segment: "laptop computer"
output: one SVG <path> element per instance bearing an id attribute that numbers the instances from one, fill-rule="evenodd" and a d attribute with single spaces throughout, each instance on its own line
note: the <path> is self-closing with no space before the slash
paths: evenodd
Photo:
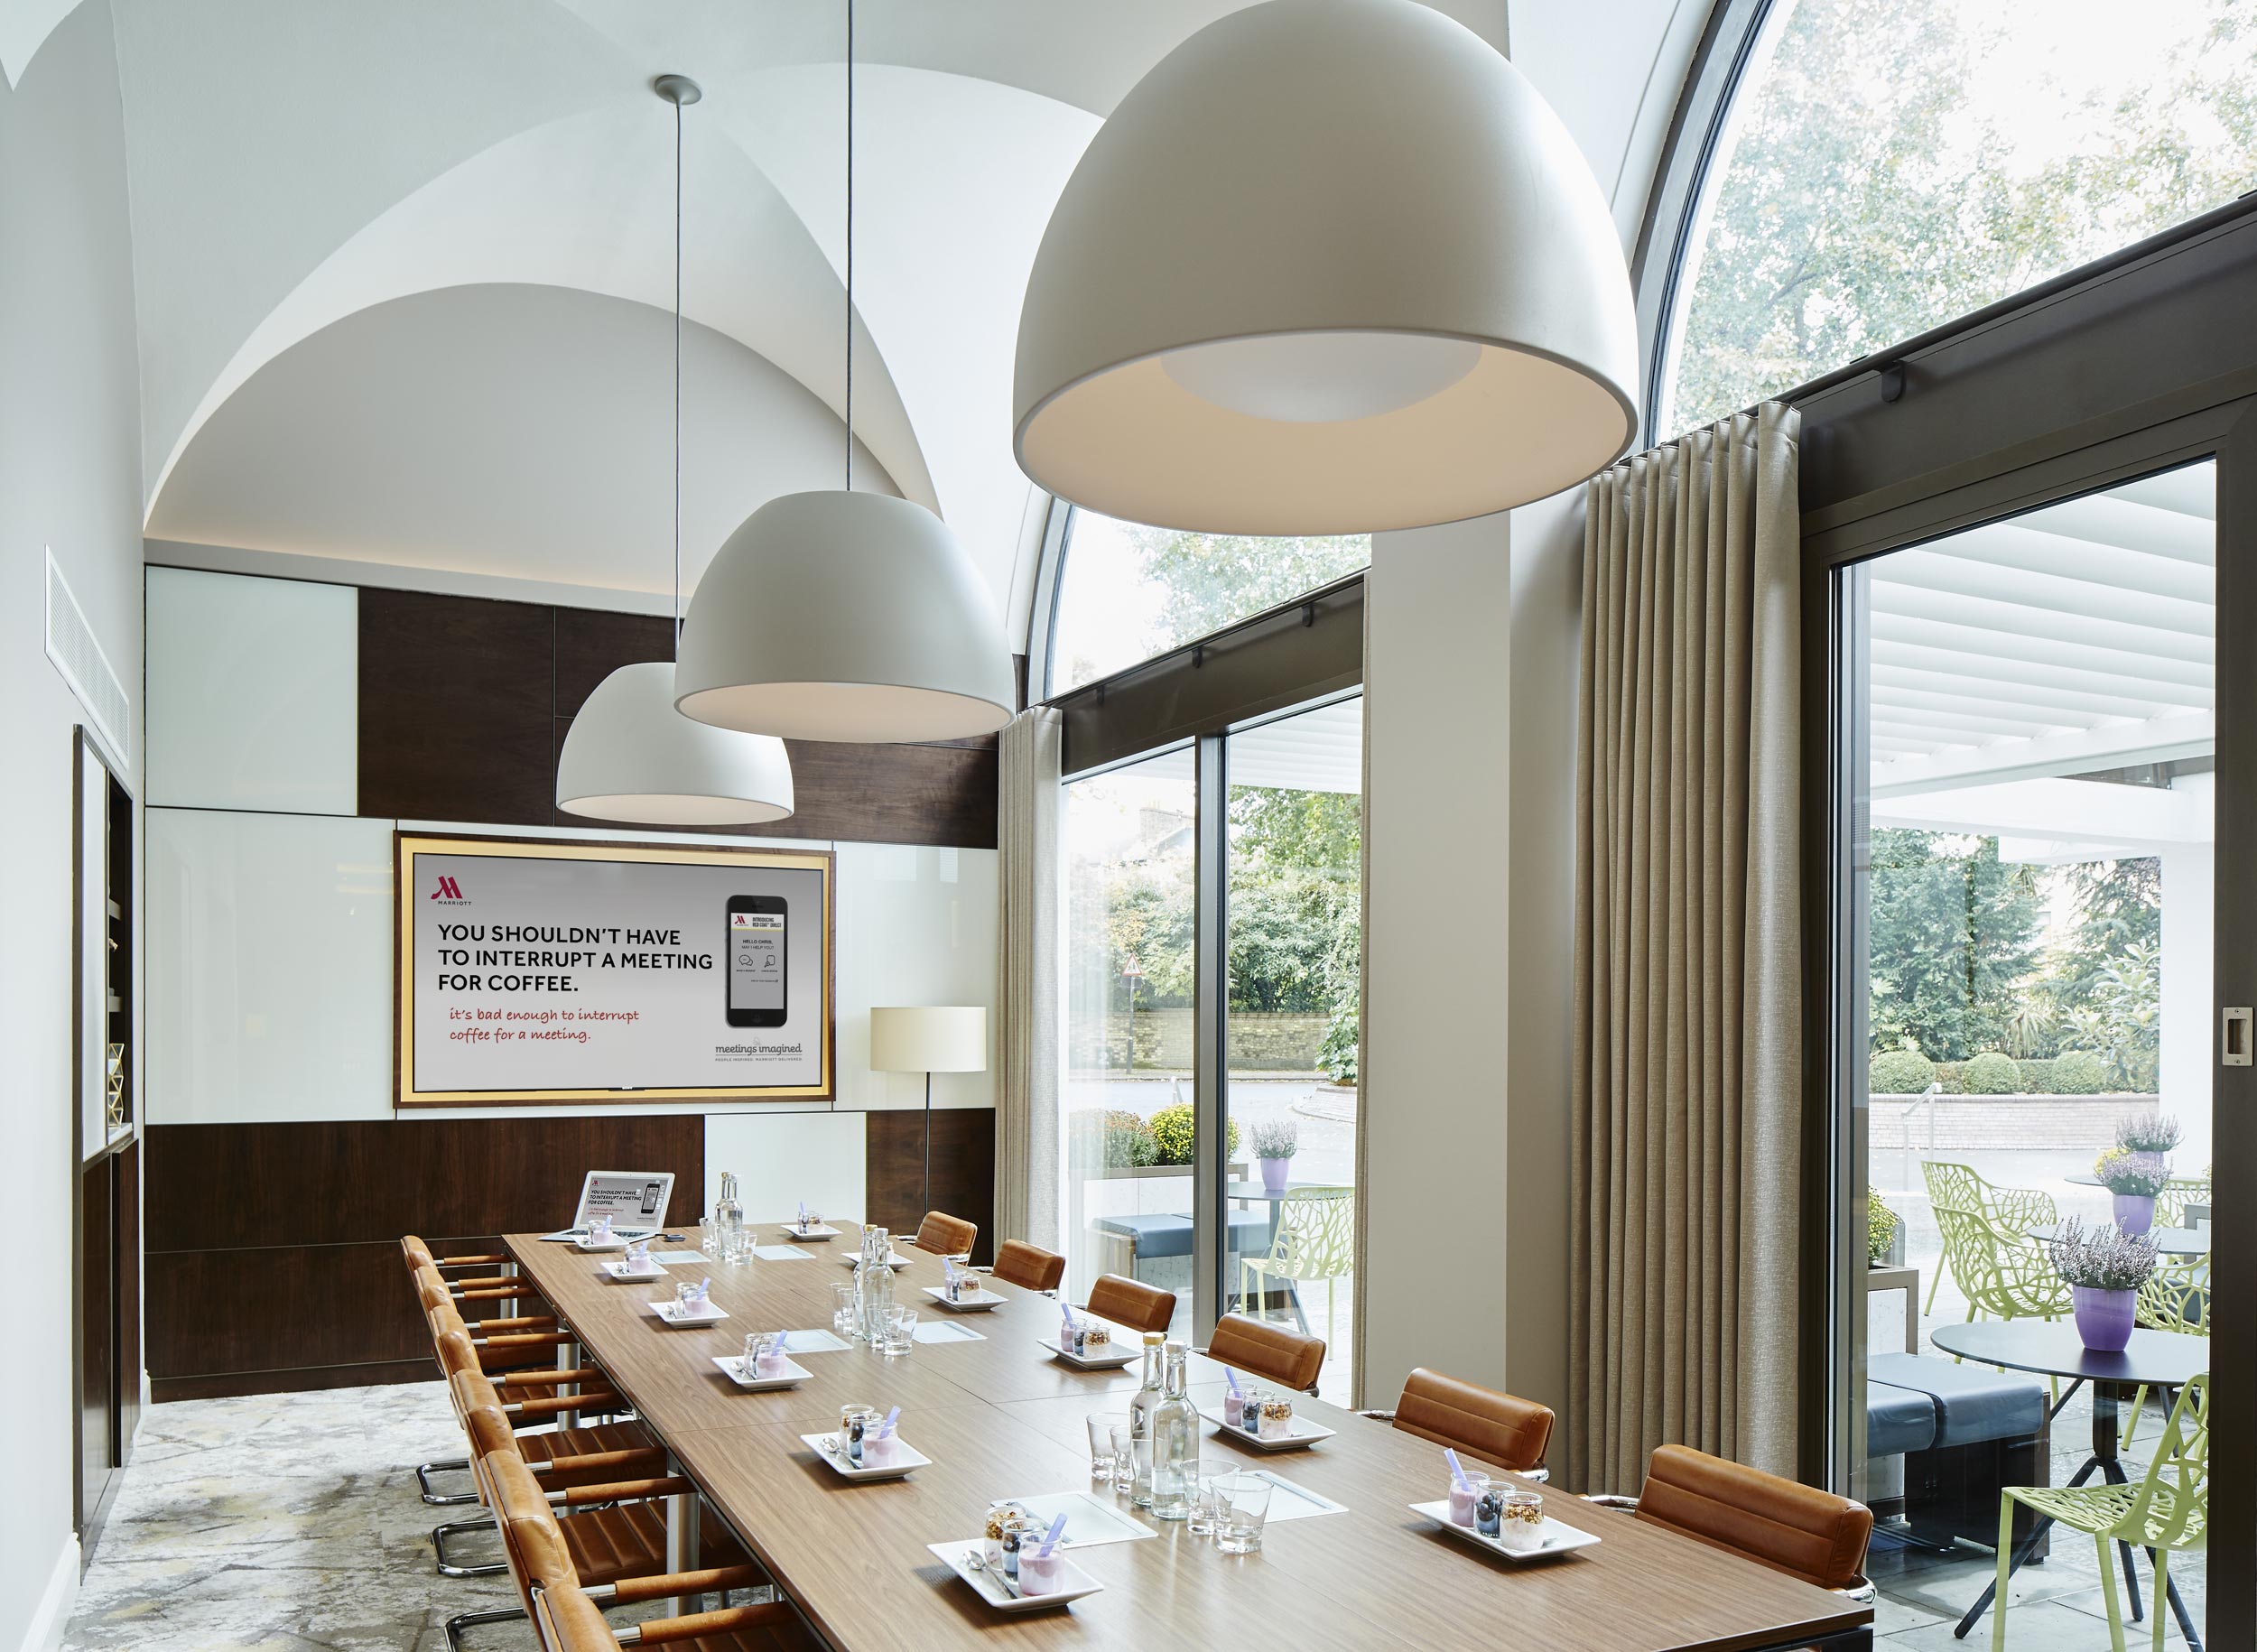
<path id="1" fill-rule="evenodd" d="M 569 1240 L 583 1236 L 594 1216 L 609 1215 L 615 1235 L 629 1240 L 654 1235 L 664 1230 L 675 1177 L 671 1172 L 590 1171 L 586 1174 L 571 1228 L 543 1237 L 553 1240 Z"/>

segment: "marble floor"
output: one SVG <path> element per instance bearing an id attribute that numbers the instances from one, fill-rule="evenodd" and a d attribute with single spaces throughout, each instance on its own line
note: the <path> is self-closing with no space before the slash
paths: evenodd
<path id="1" fill-rule="evenodd" d="M 440 1520 L 475 1511 L 434 1509 L 421 1502 L 409 1470 L 415 1462 L 461 1455 L 461 1438 L 441 1385 L 436 1382 L 154 1406 L 145 1412 L 131 1463 L 86 1578 L 63 1645 L 68 1652 L 214 1652 L 224 1647 L 294 1652 L 444 1652 L 443 1620 L 460 1612 L 515 1603 L 506 1577 L 445 1581 L 433 1573 L 429 1531 Z M 522 1622 L 474 1629 L 466 1638 L 466 1652 L 522 1652 L 534 1643 Z"/>

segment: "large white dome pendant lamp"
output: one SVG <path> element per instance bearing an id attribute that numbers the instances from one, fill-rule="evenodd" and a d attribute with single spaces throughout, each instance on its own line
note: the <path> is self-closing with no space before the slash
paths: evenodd
<path id="1" fill-rule="evenodd" d="M 788 756 L 781 739 L 718 729 L 683 716 L 674 708 L 674 665 L 663 661 L 630 664 L 613 671 L 591 693 L 572 719 L 557 766 L 557 806 L 592 818 L 672 826 L 709 826 L 762 823 L 784 818 L 794 812 L 794 786 Z M 673 522 L 675 635 L 679 652 L 682 618 L 680 561 L 681 511 L 682 108 L 702 96 L 697 85 L 683 76 L 659 77 L 654 89 L 675 109 L 674 367 Z"/>
<path id="2" fill-rule="evenodd" d="M 698 581 L 674 673 L 674 705 L 700 721 L 804 740 L 956 740 L 1000 729 L 1017 711 L 1011 653 L 980 571 L 939 516 L 911 501 L 853 488 L 853 2 L 847 2 L 847 488 L 770 498 L 731 534 Z"/>
<path id="3" fill-rule="evenodd" d="M 916 742 L 967 738 L 997 731 L 1015 715 L 1016 691 L 1009 655 L 989 593 L 973 563 L 937 516 L 911 501 L 853 489 L 853 7 L 847 14 L 845 489 L 781 496 L 759 508 L 728 538 L 698 584 L 683 633 L 675 685 L 677 707 L 691 718 L 729 728 L 823 742 Z"/>
<path id="4" fill-rule="evenodd" d="M 1270 535 L 1325 534 L 1426 525 L 1497 511 L 1573 487 L 1627 451 L 1636 432 L 1637 329 L 1626 267 L 1605 200 L 1564 125 L 1505 58 L 1462 24 L 1411 0 L 1270 0 L 1228 14 L 1185 41 L 1134 86 L 1095 136 L 1054 208 L 1030 275 L 1017 343 L 1014 442 L 1022 469 L 1044 489 L 1112 517 L 1184 530 Z"/>

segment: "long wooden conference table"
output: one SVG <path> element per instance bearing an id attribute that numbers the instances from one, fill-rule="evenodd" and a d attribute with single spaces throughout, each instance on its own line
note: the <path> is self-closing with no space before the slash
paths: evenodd
<path id="1" fill-rule="evenodd" d="M 819 1634 L 841 1652 L 931 1652 L 992 1646 L 1150 1651 L 1160 1647 L 1333 1648 L 1500 1647 L 1604 1652 L 1751 1652 L 1868 1646 L 1872 1609 L 1617 1511 L 1548 1490 L 1545 1511 L 1602 1538 L 1598 1545 L 1533 1563 L 1505 1563 L 1437 1530 L 1407 1506 L 1446 1496 L 1447 1472 L 1436 1446 L 1305 1396 L 1296 1408 L 1337 1434 L 1311 1449 L 1264 1455 L 1208 1434 L 1202 1456 L 1243 1459 L 1346 1507 L 1346 1512 L 1269 1524 L 1261 1553 L 1229 1557 L 1177 1523 L 1148 1520 L 1156 1537 L 1075 1549 L 1072 1558 L 1104 1587 L 1065 1608 L 1006 1617 L 983 1603 L 925 1545 L 979 1536 L 991 1501 L 1070 1490 L 1115 1502 L 1105 1484 L 1090 1480 L 1085 1415 L 1126 1409 L 1140 1371 L 1079 1372 L 1036 1345 L 1060 1324 L 1053 1300 L 989 1279 L 1006 1304 L 989 1313 L 951 1314 L 921 1292 L 943 1280 L 941 1259 L 900 1242 L 896 1300 L 980 1333 L 980 1340 L 925 1343 L 890 1360 L 857 1342 L 845 1350 L 791 1355 L 812 1376 L 794 1389 L 745 1392 L 711 1363 L 739 1351 L 748 1331 L 830 1329 L 832 1285 L 851 1276 L 838 1258 L 859 1248 L 852 1223 L 803 1258 L 671 1265 L 668 1282 L 614 1282 L 593 1257 L 533 1234 L 506 1235 L 507 1249 L 578 1340 Z M 799 1438 L 834 1428 L 846 1403 L 901 1407 L 900 1439 L 933 1461 L 904 1480 L 850 1484 Z M 709 1328 L 669 1329 L 648 1308 L 678 1278 L 711 1276 L 711 1295 L 731 1317 Z M 1221 1368 L 1194 1355 L 1192 1395 L 1206 1411 L 1220 1407 Z M 790 1243 L 782 1229 L 762 1223 L 761 1245 Z"/>

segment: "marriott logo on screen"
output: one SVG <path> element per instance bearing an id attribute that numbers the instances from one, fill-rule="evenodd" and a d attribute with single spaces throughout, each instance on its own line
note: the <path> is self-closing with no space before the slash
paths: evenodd
<path id="1" fill-rule="evenodd" d="M 451 905 L 469 904 L 457 880 L 450 876 L 441 876 L 436 879 L 437 886 L 428 898 Z"/>

